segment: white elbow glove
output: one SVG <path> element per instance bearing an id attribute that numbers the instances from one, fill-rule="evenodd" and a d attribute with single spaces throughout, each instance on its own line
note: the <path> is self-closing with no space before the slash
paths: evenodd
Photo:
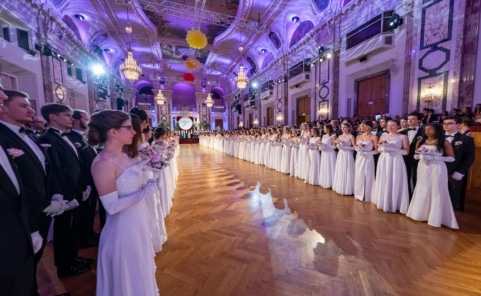
<path id="1" fill-rule="evenodd" d="M 141 200 L 145 197 L 158 191 L 158 180 L 150 180 L 143 189 L 121 198 L 119 198 L 117 191 L 101 196 L 100 195 L 100 199 L 106 211 L 111 215 L 115 214 L 124 210 L 135 204 Z"/>
<path id="2" fill-rule="evenodd" d="M 405 156 L 403 155 L 408 155 L 408 151 L 407 151 L 403 149 L 398 149 L 394 152 L 397 154 L 401 155 Z"/>
<path id="3" fill-rule="evenodd" d="M 41 235 L 40 235 L 38 231 L 31 233 L 32 244 L 34 253 L 35 255 L 41 248 L 43 243 L 43 239 Z"/>

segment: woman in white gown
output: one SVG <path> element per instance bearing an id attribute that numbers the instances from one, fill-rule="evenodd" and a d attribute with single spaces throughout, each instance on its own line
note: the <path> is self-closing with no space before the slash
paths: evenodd
<path id="1" fill-rule="evenodd" d="M 418 221 L 428 221 L 428 225 L 435 227 L 439 227 L 442 225 L 455 229 L 459 229 L 456 219 L 449 194 L 448 187 L 448 175 L 445 163 L 454 161 L 454 152 L 452 146 L 445 138 L 441 127 L 437 124 L 426 124 L 424 131 L 426 135 L 416 145 L 416 151 L 415 158 L 419 159 L 417 171 L 417 179 L 416 186 L 413 193 L 412 201 L 407 212 L 407 216 Z"/>
<path id="2" fill-rule="evenodd" d="M 381 153 L 377 163 L 376 178 L 372 196 L 372 202 L 376 204 L 378 209 L 381 209 L 386 212 L 399 212 L 405 214 L 407 211 L 409 203 L 409 193 L 407 181 L 407 173 L 404 161 L 402 156 L 408 154 L 409 148 L 409 142 L 407 136 L 398 133 L 399 122 L 390 119 L 387 124 L 388 135 L 382 135 L 379 142 L 378 151 Z"/>
<path id="3" fill-rule="evenodd" d="M 149 180 L 142 189 L 142 165 L 132 163 L 132 159 L 123 152 L 124 146 L 131 146 L 129 151 L 136 151 L 137 143 L 132 144 L 132 140 L 135 134 L 128 114 L 120 111 L 104 110 L 93 114 L 88 125 L 89 129 L 87 133 L 89 144 L 93 145 L 104 144 L 104 148 L 95 159 L 92 165 L 92 175 L 102 203 L 108 214 L 106 222 L 100 237 L 97 270 L 97 289 L 96 294 L 100 296 L 109 295 L 123 296 L 140 295 L 159 295 L 155 277 L 155 253 L 153 248 L 149 226 L 149 213 L 145 199 L 158 190 L 157 180 Z"/>
<path id="4" fill-rule="evenodd" d="M 352 126 L 348 123 L 343 123 L 341 127 L 343 134 L 339 136 L 336 141 L 337 147 L 339 150 L 337 157 L 334 174 L 332 189 L 337 193 L 341 195 L 352 195 L 354 190 L 354 158 L 353 154 L 354 150 L 355 140 L 354 136 L 350 133 Z"/>
<path id="5" fill-rule="evenodd" d="M 297 134 L 297 129 L 294 127 L 291 128 L 291 134 L 290 143 L 291 150 L 289 168 L 289 173 L 291 177 L 296 177 L 296 173 L 298 169 L 298 165 L 297 160 L 298 162 L 299 142 L 298 144 L 299 138 Z"/>
<path id="6" fill-rule="evenodd" d="M 321 187 L 326 188 L 331 188 L 332 186 L 337 154 L 335 150 L 335 142 L 337 138 L 334 132 L 331 124 L 326 124 L 324 127 L 324 134 L 321 139 L 321 143 L 318 150 L 321 150 L 321 159 L 319 176 L 319 182 Z"/>
<path id="7" fill-rule="evenodd" d="M 288 126 L 283 127 L 282 144 L 282 151 L 280 172 L 285 174 L 289 174 L 290 171 L 289 168 L 291 152 L 290 139 L 291 138 L 290 131 Z"/>
<path id="8" fill-rule="evenodd" d="M 308 153 L 309 149 L 308 147 L 309 137 L 310 133 L 308 124 L 306 123 L 302 123 L 301 126 L 301 133 L 299 137 L 299 150 L 298 155 L 297 168 L 296 172 L 297 176 L 295 177 L 302 179 L 306 179 L 307 177 L 308 172 L 306 169 L 307 164 L 308 160 Z"/>
<path id="9" fill-rule="evenodd" d="M 375 178 L 375 166 L 374 155 L 378 153 L 377 150 L 378 138 L 372 134 L 372 130 L 373 126 L 372 121 L 366 120 L 360 126 L 361 135 L 357 136 L 355 149 L 357 152 L 355 163 L 354 188 L 354 196 L 356 200 L 365 201 L 370 202 Z"/>
<path id="10" fill-rule="evenodd" d="M 319 150 L 319 146 L 321 138 L 319 137 L 320 131 L 315 127 L 311 129 L 311 135 L 308 146 L 309 147 L 308 156 L 308 161 L 306 165 L 307 175 L 305 183 L 312 185 L 319 185 L 319 172 L 320 168 L 321 156 Z"/>

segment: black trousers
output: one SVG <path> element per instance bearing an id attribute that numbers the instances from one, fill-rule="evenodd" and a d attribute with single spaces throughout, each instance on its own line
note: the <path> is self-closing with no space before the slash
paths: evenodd
<path id="1" fill-rule="evenodd" d="M 34 284 L 32 276 L 34 265 L 34 260 L 32 255 L 24 265 L 20 271 L 13 275 L 9 277 L 4 279 L 0 279 L 0 295 L 5 296 L 27 296 L 34 295 Z"/>
<path id="2" fill-rule="evenodd" d="M 448 179 L 448 188 L 452 204 L 454 209 L 464 210 L 465 196 L 465 191 L 467 183 L 466 177 L 463 177 L 463 179 L 459 181 L 454 179 L 449 174 Z"/>
<path id="3" fill-rule="evenodd" d="M 33 277 L 32 276 L 33 282 L 33 290 L 36 291 L 38 290 L 37 279 L 36 274 L 37 276 L 37 266 L 43 254 L 44 249 L 46 245 L 48 233 L 52 219 L 52 218 L 49 217 L 42 212 L 40 213 L 34 214 L 34 217 L 36 222 L 39 229 L 39 233 L 41 236 L 43 240 L 42 246 L 40 250 L 34 255 L 33 260 L 33 267 L 32 271 Z"/>
<path id="4" fill-rule="evenodd" d="M 55 216 L 54 220 L 54 239 L 53 243 L 54 249 L 54 261 L 57 269 L 68 268 L 72 264 L 73 264 L 78 253 L 78 236 L 74 227 L 74 221 L 77 208 L 63 213 L 61 215 Z"/>
<path id="5" fill-rule="evenodd" d="M 79 242 L 84 242 L 87 240 L 91 239 L 94 234 L 94 222 L 97 202 L 98 196 L 91 195 L 85 202 L 81 202 L 75 214 L 75 218 L 74 222 L 76 231 L 78 235 Z"/>

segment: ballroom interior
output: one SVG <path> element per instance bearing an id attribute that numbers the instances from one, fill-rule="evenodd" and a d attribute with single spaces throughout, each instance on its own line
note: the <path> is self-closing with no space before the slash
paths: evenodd
<path id="1" fill-rule="evenodd" d="M 367 117 L 379 114 L 402 115 L 425 108 L 434 109 L 434 113 L 481 104 L 481 2 L 477 0 L 73 0 L 16 0 L 0 2 L 0 77 L 4 88 L 28 92 L 33 109 L 38 113 L 43 104 L 57 102 L 92 113 L 100 109 L 128 110 L 136 106 L 146 111 L 152 126 L 164 126 L 177 130 L 187 117 L 193 130 L 226 130 L 291 125 L 344 117 Z M 481 295 L 480 250 L 481 171 L 478 157 L 471 175 L 465 212 L 456 212 L 461 230 L 429 227 L 421 222 L 408 221 L 403 215 L 382 213 L 367 203 L 358 202 L 317 186 L 308 186 L 301 181 L 195 145 L 182 145 L 176 196 L 171 216 L 165 220 L 170 239 L 156 258 L 158 286 L 163 295 Z M 60 280 L 55 276 L 52 247 L 48 246 L 40 266 L 39 279 L 42 295 L 53 295 L 67 290 L 78 296 L 95 295 L 96 271 Z M 83 256 L 96 257 L 97 248 L 81 250 Z M 481 138 L 475 139 L 479 156 Z"/>
<path id="2" fill-rule="evenodd" d="M 288 1 L 232 0 L 207 1 L 203 0 L 86 0 L 74 1 L 52 0 L 3 1 L 0 7 L 0 71 L 4 87 L 27 92 L 36 111 L 46 102 L 61 102 L 90 112 L 105 108 L 125 110 L 137 106 L 147 111 L 153 126 L 161 124 L 175 129 L 181 117 L 188 117 L 199 130 L 247 128 L 278 125 L 291 125 L 323 119 L 381 114 L 400 115 L 427 107 L 434 109 L 435 113 L 481 103 L 481 48 L 478 44 L 480 15 L 479 2 L 471 0 L 405 0 L 401 1 L 311 0 Z"/>

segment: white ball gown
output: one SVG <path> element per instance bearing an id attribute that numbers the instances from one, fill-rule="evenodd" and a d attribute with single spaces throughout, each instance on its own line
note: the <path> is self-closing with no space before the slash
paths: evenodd
<path id="1" fill-rule="evenodd" d="M 355 163 L 354 186 L 354 196 L 356 200 L 365 201 L 370 202 L 374 184 L 375 178 L 375 168 L 374 155 L 373 144 L 371 140 L 366 141 L 358 141 L 360 147 L 357 153 Z"/>
<path id="2" fill-rule="evenodd" d="M 399 212 L 405 214 L 407 211 L 409 203 L 409 193 L 407 181 L 407 174 L 405 164 L 402 155 L 395 152 L 382 152 L 378 160 L 375 182 L 372 197 L 372 202 L 376 204 L 378 209 L 381 209 L 386 212 L 395 212 L 399 210 Z M 389 146 L 399 150 L 402 149 L 403 143 L 401 136 L 392 139 L 386 140 Z"/>
<path id="3" fill-rule="evenodd" d="M 332 186 L 337 154 L 332 145 L 332 140 L 331 136 L 326 134 L 322 137 L 321 141 L 323 145 L 322 146 L 321 160 L 320 164 L 319 179 L 320 186 L 324 188 L 331 188 Z"/>
<path id="4" fill-rule="evenodd" d="M 320 137 L 312 137 L 309 141 L 308 161 L 306 164 L 306 168 L 307 174 L 305 182 L 311 185 L 320 185 L 319 180 L 319 174 L 321 159 L 321 154 L 318 148 L 318 142 L 320 141 Z"/>
<path id="5" fill-rule="evenodd" d="M 417 182 L 413 194 L 412 201 L 407 212 L 407 216 L 418 221 L 428 221 L 428 225 L 435 227 L 439 227 L 442 225 L 455 229 L 459 228 L 454 212 L 448 190 L 448 176 L 446 164 L 441 160 L 420 160 L 418 164 L 417 173 Z M 436 146 L 432 145 L 422 145 L 427 150 L 426 154 L 442 156 L 442 152 L 436 151 Z"/>
<path id="6" fill-rule="evenodd" d="M 150 215 L 144 198 L 138 202 L 120 212 L 108 216 L 100 237 L 97 268 L 97 281 L 96 296 L 124 296 L 141 295 L 146 296 L 159 295 L 155 275 L 156 268 L 154 258 L 155 254 L 152 242 L 152 236 L 149 226 Z M 142 170 L 140 166 L 135 165 L 125 169 L 116 181 L 119 199 L 141 190 L 142 178 Z"/>
<path id="7" fill-rule="evenodd" d="M 333 182 L 332 189 L 337 193 L 341 195 L 352 195 L 354 190 L 354 181 L 355 167 L 354 162 L 353 149 L 351 139 L 343 140 L 338 137 L 339 149 L 336 161 Z"/>

